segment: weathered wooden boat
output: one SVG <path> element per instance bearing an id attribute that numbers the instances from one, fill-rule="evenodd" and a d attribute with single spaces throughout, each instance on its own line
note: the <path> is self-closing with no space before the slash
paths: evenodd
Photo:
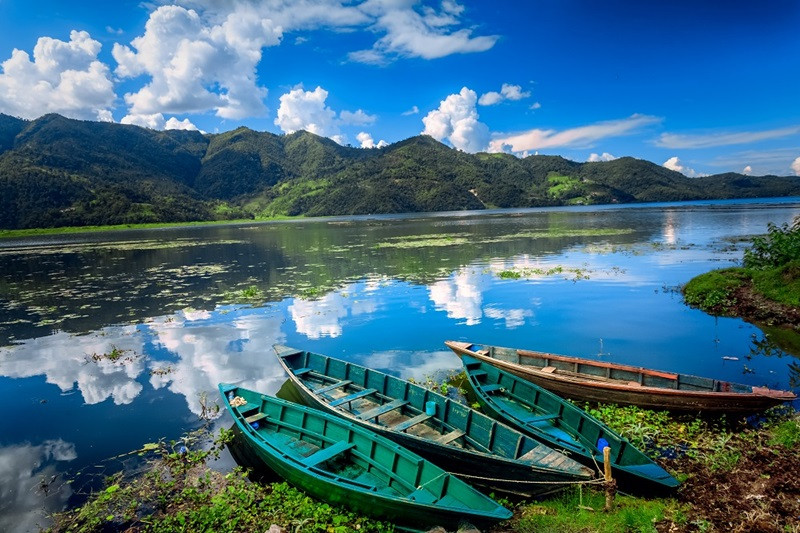
<path id="1" fill-rule="evenodd" d="M 408 381 L 351 363 L 314 353 L 275 345 L 281 363 L 307 403 L 369 429 L 393 440 L 473 484 L 503 492 L 537 496 L 563 489 L 567 484 L 591 479 L 594 471 L 524 434 L 451 399 Z"/>
<path id="2" fill-rule="evenodd" d="M 485 413 L 532 436 L 555 449 L 570 452 L 572 457 L 590 466 L 603 463 L 603 446 L 611 447 L 611 463 L 613 474 L 624 490 L 647 490 L 651 491 L 668 490 L 678 486 L 678 481 L 624 438 L 578 407 L 555 394 L 499 368 L 469 356 L 461 356 L 469 383 Z"/>
<path id="3" fill-rule="evenodd" d="M 707 378 L 541 352 L 452 341 L 444 343 L 460 356 L 466 355 L 496 366 L 566 398 L 582 401 L 611 403 L 682 412 L 730 413 L 741 414 L 754 413 L 796 398 L 792 392 L 750 386 Z"/>
<path id="4" fill-rule="evenodd" d="M 219 389 L 226 407 L 252 450 L 267 466 L 289 482 L 322 501 L 348 507 L 359 513 L 417 527 L 438 525 L 456 527 L 463 520 L 479 525 L 488 525 L 510 518 L 512 513 L 455 476 L 397 444 L 343 419 L 314 409 L 232 385 L 219 384 Z"/>

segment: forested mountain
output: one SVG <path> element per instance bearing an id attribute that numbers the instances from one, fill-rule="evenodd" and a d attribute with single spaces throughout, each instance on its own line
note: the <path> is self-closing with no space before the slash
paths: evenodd
<path id="1" fill-rule="evenodd" d="M 29 121 L 0 114 L 0 228 L 11 228 L 225 219 L 289 215 L 322 215 L 430 211 L 575 204 L 614 203 L 800 195 L 800 177 L 756 177 L 730 173 L 692 179 L 647 161 L 626 157 L 607 162 L 576 163 L 557 156 L 530 156 L 522 159 L 506 154 L 468 154 L 448 147 L 427 136 L 416 136 L 380 149 L 363 149 L 343 146 L 305 131 L 283 136 L 241 128 L 218 135 L 174 130 L 158 131 L 128 125 L 72 120 L 53 114 Z"/>

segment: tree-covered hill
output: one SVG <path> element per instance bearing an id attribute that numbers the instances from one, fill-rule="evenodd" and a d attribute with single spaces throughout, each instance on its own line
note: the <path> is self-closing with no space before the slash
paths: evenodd
<path id="1" fill-rule="evenodd" d="M 756 177 L 730 173 L 693 179 L 649 162 L 628 157 L 606 162 L 577 163 L 558 156 L 533 155 L 522 159 L 506 154 L 468 154 L 448 147 L 427 136 L 416 136 L 380 149 L 350 148 L 307 132 L 279 135 L 242 128 L 219 134 L 204 134 L 194 131 L 157 131 L 128 125 L 74 120 L 51 114 L 29 121 L 0 114 L 0 228 L 12 228 L 204 220 L 283 215 L 319 215 L 410 212 L 575 204 L 585 204 L 800 195 L 800 177 Z"/>

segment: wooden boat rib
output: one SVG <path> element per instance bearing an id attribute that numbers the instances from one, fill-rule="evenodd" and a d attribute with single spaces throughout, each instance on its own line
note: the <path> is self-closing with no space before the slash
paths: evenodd
<path id="1" fill-rule="evenodd" d="M 603 453 L 598 444 L 607 444 L 611 449 L 611 459 L 614 475 L 623 489 L 649 489 L 658 490 L 675 488 L 679 484 L 677 480 L 621 436 L 581 409 L 553 393 L 490 364 L 468 356 L 461 356 L 470 385 L 485 413 L 508 424 L 554 448 L 571 452 L 573 457 L 588 465 L 603 464 Z"/>
<path id="2" fill-rule="evenodd" d="M 715 413 L 754 413 L 796 398 L 791 392 L 751 386 L 689 375 L 534 351 L 475 344 L 465 342 L 447 341 L 444 343 L 459 356 L 468 356 L 496 366 L 564 397 L 582 401 L 636 405 L 644 408 Z"/>
<path id="3" fill-rule="evenodd" d="M 474 484 L 509 493 L 536 496 L 563 489 L 567 484 L 592 479 L 592 470 L 524 434 L 470 408 L 423 387 L 372 369 L 314 353 L 277 345 L 275 349 L 284 368 L 306 402 L 328 412 L 335 414 L 391 439 Z"/>
<path id="4" fill-rule="evenodd" d="M 487 525 L 510 518 L 512 513 L 461 480 L 399 445 L 347 421 L 320 411 L 231 385 L 220 384 L 219 389 L 227 408 L 252 449 L 265 464 L 292 484 L 323 501 L 348 507 L 363 514 L 415 526 L 457 526 L 463 519 L 478 525 Z M 244 405 L 233 407 L 230 400 L 237 397 L 244 399 Z"/>

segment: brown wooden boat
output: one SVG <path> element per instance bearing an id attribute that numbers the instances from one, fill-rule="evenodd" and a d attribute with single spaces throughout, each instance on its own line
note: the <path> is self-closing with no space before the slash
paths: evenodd
<path id="1" fill-rule="evenodd" d="M 475 344 L 466 342 L 446 341 L 445 344 L 460 356 L 466 355 L 496 366 L 566 398 L 582 401 L 634 405 L 646 408 L 685 412 L 728 413 L 745 414 L 754 413 L 797 398 L 792 392 L 756 387 L 713 379 L 587 359 L 534 351 Z"/>

